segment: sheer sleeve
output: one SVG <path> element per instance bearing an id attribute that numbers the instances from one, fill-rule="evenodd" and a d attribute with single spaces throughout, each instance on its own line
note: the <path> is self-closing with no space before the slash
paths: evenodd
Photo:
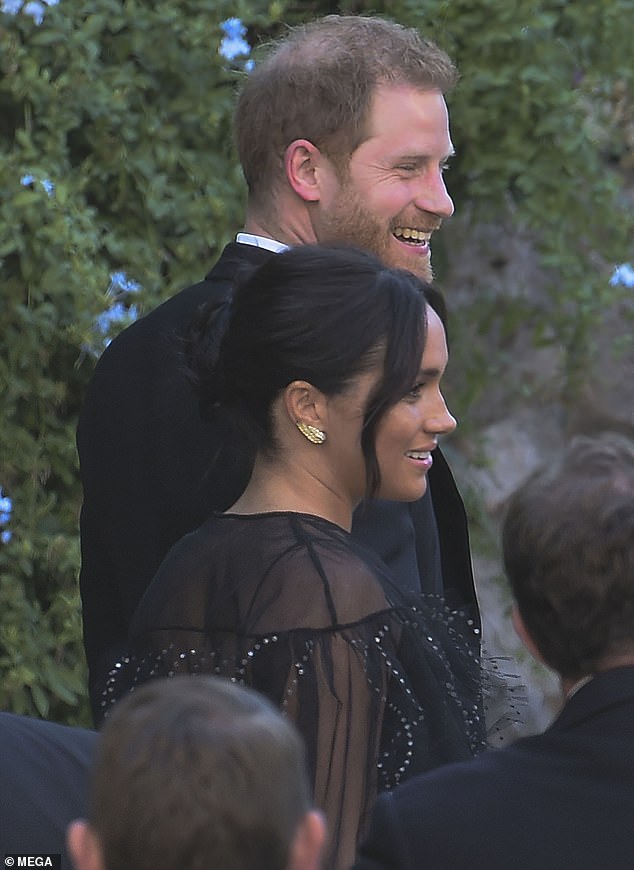
<path id="1" fill-rule="evenodd" d="M 295 704 L 289 705 L 288 714 L 299 724 L 306 713 L 315 716 L 314 738 L 309 748 L 313 757 L 315 802 L 326 814 L 331 845 L 331 860 L 329 866 L 347 868 L 353 863 L 360 824 L 376 795 L 376 764 L 379 752 L 380 733 L 379 728 L 382 719 L 383 693 L 377 692 L 375 701 L 365 673 L 363 658 L 342 634 L 334 633 L 317 645 L 313 662 L 316 691 L 316 708 L 310 702 L 308 710 L 301 711 L 301 697 L 295 696 Z"/>
<path id="2" fill-rule="evenodd" d="M 393 589 L 386 570 L 352 547 L 349 536 L 327 523 L 285 514 L 284 522 L 224 524 L 219 538 L 217 522 L 203 535 L 190 536 L 172 551 L 142 601 L 134 621 L 129 656 L 114 665 L 104 699 L 106 706 L 138 684 L 154 677 L 184 673 L 214 673 L 251 686 L 267 695 L 297 726 L 304 739 L 314 786 L 315 803 L 326 813 L 331 841 L 331 868 L 346 868 L 352 863 L 356 845 L 378 790 L 392 787 L 408 775 L 444 762 L 470 757 L 481 746 L 477 689 L 477 662 L 469 659 L 468 643 L 458 655 L 459 644 L 446 635 L 451 622 L 442 608 L 420 599 L 404 601 Z M 245 546 L 245 528 L 249 528 L 249 546 Z"/>

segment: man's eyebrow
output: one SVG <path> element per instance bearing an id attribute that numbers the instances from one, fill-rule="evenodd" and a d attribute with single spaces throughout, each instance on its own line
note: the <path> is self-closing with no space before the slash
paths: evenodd
<path id="1" fill-rule="evenodd" d="M 409 154 L 398 154 L 393 156 L 393 160 L 395 163 L 402 162 L 410 162 L 419 164 L 427 161 L 436 159 L 432 155 L 420 152 Z M 442 164 L 452 159 L 457 155 L 454 149 L 450 153 L 439 158 L 439 163 Z"/>

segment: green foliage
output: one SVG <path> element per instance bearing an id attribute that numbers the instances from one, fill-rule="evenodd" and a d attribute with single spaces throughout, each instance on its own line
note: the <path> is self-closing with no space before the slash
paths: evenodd
<path id="1" fill-rule="evenodd" d="M 567 344 L 571 371 L 580 369 L 596 307 L 604 304 L 610 266 L 631 258 L 632 216 L 620 195 L 618 169 L 631 154 L 616 103 L 630 111 L 631 64 L 626 21 L 633 17 L 630 0 L 588 0 L 585 4 L 551 0 L 414 0 L 398 2 L 294 2 L 254 0 L 64 0 L 47 10 L 39 27 L 28 14 L 0 15 L 0 279 L 2 283 L 0 382 L 0 484 L 13 501 L 9 541 L 0 545 L 0 707 L 70 721 L 87 722 L 77 578 L 79 554 L 77 523 L 81 497 L 73 436 L 85 387 L 105 338 L 96 319 L 110 310 L 110 335 L 134 316 L 134 306 L 147 309 L 202 275 L 243 220 L 244 190 L 230 131 L 234 89 L 244 72 L 242 62 L 228 63 L 218 52 L 222 21 L 234 15 L 244 20 L 252 46 L 284 31 L 284 25 L 334 11 L 383 14 L 419 28 L 455 56 L 463 78 L 450 103 L 457 157 L 448 182 L 458 206 L 476 222 L 509 219 L 535 237 L 552 290 L 547 331 L 542 317 L 539 338 Z M 526 300 L 495 314 L 508 333 L 536 312 Z M 114 271 L 142 285 L 138 293 L 112 292 Z M 474 396 L 484 385 L 470 380 L 467 391 Z"/>
<path id="2" fill-rule="evenodd" d="M 95 319 L 116 302 L 108 293 L 111 272 L 120 270 L 143 287 L 133 302 L 149 307 L 195 278 L 199 278 L 240 223 L 243 207 L 242 180 L 232 154 L 230 123 L 236 75 L 219 55 L 220 23 L 236 6 L 215 0 L 152 4 L 114 0 L 65 0 L 47 11 L 40 27 L 26 14 L 0 16 L 1 65 L 0 100 L 0 269 L 3 291 L 0 325 L 4 348 L 1 363 L 0 484 L 12 499 L 11 540 L 0 547 L 0 708 L 85 721 L 84 669 L 77 581 L 79 558 L 77 523 L 81 498 L 73 435 L 84 391 L 104 339 Z"/>
<path id="3" fill-rule="evenodd" d="M 631 88 L 633 76 L 630 54 L 634 13 L 630 3 L 593 0 L 583 4 L 518 0 L 502 5 L 490 1 L 461 16 L 462 32 L 453 31 L 447 46 L 465 73 L 452 103 L 460 181 L 456 193 L 458 202 L 478 203 L 475 220 L 504 216 L 533 235 L 545 276 L 548 299 L 530 298 L 531 288 L 526 287 L 528 310 L 523 312 L 523 323 L 533 322 L 536 342 L 560 344 L 566 348 L 562 389 L 573 395 L 592 350 L 590 336 L 603 311 L 615 301 L 608 280 L 613 264 L 630 257 L 634 213 L 618 200 L 624 177 L 615 171 L 612 146 L 620 138 L 612 103 L 619 88 Z M 600 115 L 614 137 L 598 136 L 597 119 Z M 499 310 L 496 315 L 502 329 L 512 327 Z M 516 317 L 521 306 L 507 306 L 507 316 Z M 461 4 L 448 3 L 448 16 Z"/>

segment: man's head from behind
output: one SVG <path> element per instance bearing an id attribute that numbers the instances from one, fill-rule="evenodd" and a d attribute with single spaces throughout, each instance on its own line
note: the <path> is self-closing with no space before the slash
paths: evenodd
<path id="1" fill-rule="evenodd" d="M 535 475 L 515 493 L 510 502 L 503 529 L 504 563 L 523 625 L 542 659 L 568 682 L 619 664 L 634 664 L 634 444 L 623 437 L 607 434 L 599 438 L 577 437 L 559 458 Z"/>
<path id="2" fill-rule="evenodd" d="M 118 703 L 103 729 L 93 778 L 88 822 L 77 821 L 68 828 L 69 849 L 77 870 L 208 870 L 243 870 L 247 867 L 274 870 L 317 868 L 324 835 L 322 817 L 312 811 L 302 740 L 290 723 L 261 695 L 227 681 L 203 675 L 152 681 Z"/>
<path id="3" fill-rule="evenodd" d="M 236 108 L 235 127 L 238 151 L 249 190 L 249 213 L 259 227 L 284 242 L 344 242 L 369 249 L 388 265 L 406 268 L 429 281 L 429 236 L 454 209 L 441 177 L 445 162 L 452 152 L 444 94 L 454 86 L 457 76 L 453 63 L 445 53 L 414 30 L 381 18 L 332 15 L 293 29 L 275 46 L 246 79 Z"/>

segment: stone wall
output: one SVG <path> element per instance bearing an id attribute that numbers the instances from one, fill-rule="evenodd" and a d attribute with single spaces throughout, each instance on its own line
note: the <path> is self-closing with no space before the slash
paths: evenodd
<path id="1" fill-rule="evenodd" d="M 484 525 L 497 545 L 502 510 L 510 493 L 540 465 L 560 451 L 573 434 L 615 430 L 634 437 L 634 344 L 623 339 L 631 336 L 634 322 L 634 289 L 629 296 L 607 311 L 591 336 L 597 347 L 596 357 L 573 400 L 562 391 L 561 372 L 564 348 L 555 343 L 537 350 L 533 347 L 529 328 L 520 323 L 514 334 L 501 336 L 495 325 L 480 324 L 478 330 L 459 332 L 469 348 L 453 346 L 446 386 L 447 399 L 460 385 L 460 367 L 478 353 L 500 370 L 470 406 L 468 416 L 446 447 L 452 466 L 468 504 L 479 504 L 479 526 Z M 450 311 L 450 323 L 473 316 L 472 302 L 481 296 L 487 306 L 504 305 L 532 294 L 545 294 L 545 282 L 531 238 L 496 226 L 479 226 L 471 215 L 453 219 L 443 230 L 446 247 L 451 251 L 450 264 L 442 285 Z M 488 653 L 512 656 L 513 662 L 507 664 L 526 686 L 527 701 L 521 711 L 521 723 L 513 729 L 515 734 L 534 733 L 550 722 L 560 703 L 557 680 L 551 672 L 533 662 L 518 643 L 508 616 L 510 601 L 497 551 L 475 534 L 474 539 L 474 564 L 484 623 L 484 635 Z"/>

